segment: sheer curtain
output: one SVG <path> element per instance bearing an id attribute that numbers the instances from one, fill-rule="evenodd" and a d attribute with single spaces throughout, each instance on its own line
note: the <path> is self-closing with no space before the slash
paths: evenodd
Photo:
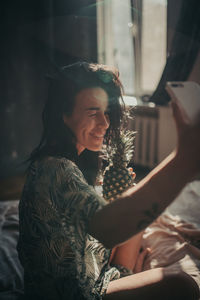
<path id="1" fill-rule="evenodd" d="M 155 91 L 149 100 L 159 105 L 165 105 L 169 101 L 169 97 L 165 89 L 165 85 L 167 81 L 183 81 L 187 79 L 191 71 L 195 61 L 200 49 L 200 1 L 196 0 L 189 1 L 182 1 L 181 9 L 175 32 L 168 55 L 165 67 L 162 74 L 160 81 Z"/>

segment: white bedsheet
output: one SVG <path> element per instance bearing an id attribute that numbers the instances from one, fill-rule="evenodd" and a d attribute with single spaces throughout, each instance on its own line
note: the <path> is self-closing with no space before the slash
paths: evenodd
<path id="1" fill-rule="evenodd" d="M 153 250 L 145 262 L 144 269 L 148 269 L 158 267 L 165 267 L 173 269 L 175 271 L 182 270 L 192 276 L 200 287 L 200 181 L 194 181 L 187 185 L 176 199 L 158 219 L 150 226 L 146 229 L 143 238 L 143 247 L 149 247 Z"/>

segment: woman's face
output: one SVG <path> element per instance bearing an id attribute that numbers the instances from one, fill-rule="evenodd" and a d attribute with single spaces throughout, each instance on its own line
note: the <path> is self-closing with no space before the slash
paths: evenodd
<path id="1" fill-rule="evenodd" d="M 87 148 L 88 150 L 97 151 L 101 149 L 103 141 L 106 131 L 109 127 L 110 123 L 108 115 L 108 96 L 106 92 L 101 88 L 98 87 L 94 88 L 87 88 L 82 90 L 76 95 L 75 100 L 75 105 L 71 116 L 63 115 L 63 119 L 65 124 L 72 130 L 76 137 L 77 141 L 77 150 L 79 155 L 83 150 Z"/>

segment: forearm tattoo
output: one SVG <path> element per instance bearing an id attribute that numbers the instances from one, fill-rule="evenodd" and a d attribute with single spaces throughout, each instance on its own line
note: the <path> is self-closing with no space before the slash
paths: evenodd
<path id="1" fill-rule="evenodd" d="M 144 217 L 142 218 L 141 219 L 138 223 L 137 228 L 139 231 L 144 229 L 148 226 L 158 217 L 160 213 L 159 211 L 159 207 L 158 203 L 153 203 L 150 209 L 148 210 L 144 210 L 143 213 Z"/>

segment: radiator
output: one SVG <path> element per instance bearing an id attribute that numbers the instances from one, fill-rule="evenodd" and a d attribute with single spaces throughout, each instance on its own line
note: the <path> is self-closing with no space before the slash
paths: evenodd
<path id="1" fill-rule="evenodd" d="M 149 106 L 137 106 L 131 111 L 132 118 L 129 122 L 129 129 L 134 130 L 136 133 L 134 143 L 134 147 L 133 164 L 145 167 L 152 168 L 156 166 L 160 162 L 172 151 L 175 146 L 176 142 L 176 132 L 175 127 L 171 113 L 170 107 L 161 107 L 157 106 L 153 107 Z"/>
<path id="2" fill-rule="evenodd" d="M 147 107 L 143 106 L 136 106 L 132 112 L 132 118 L 129 122 L 129 129 L 134 130 L 136 133 L 134 143 L 134 148 L 133 163 L 136 165 L 140 165 L 146 167 L 153 168 L 158 162 L 158 112 L 156 108 Z"/>

